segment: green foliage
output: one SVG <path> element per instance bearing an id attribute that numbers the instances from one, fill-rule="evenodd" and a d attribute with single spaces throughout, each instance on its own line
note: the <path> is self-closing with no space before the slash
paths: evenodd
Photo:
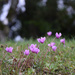
<path id="1" fill-rule="evenodd" d="M 74 35 L 75 31 L 74 32 L 75 26 L 74 24 L 73 24 L 75 16 L 75 13 L 74 15 L 73 13 L 71 18 L 67 13 L 66 8 L 65 8 L 62 10 L 57 10 L 57 0 L 56 1 L 50 0 L 47 1 L 46 6 L 38 6 L 37 3 L 42 0 L 37 1 L 35 0 L 36 1 L 30 0 L 32 1 L 28 0 L 25 2 L 27 2 L 26 7 L 27 10 L 26 11 L 24 15 L 26 17 L 23 17 L 23 15 L 20 15 L 23 25 L 23 28 L 21 32 L 22 36 L 26 36 L 27 38 L 30 37 L 37 37 L 41 35 L 41 36 L 45 35 L 47 31 L 52 31 L 54 34 L 57 30 L 57 32 L 61 32 L 66 35 L 66 34 L 70 36 L 73 35 Z M 74 7 L 75 3 L 74 1 L 66 1 L 63 3 L 67 6 L 71 6 L 70 5 L 75 9 Z M 23 33 L 24 31 L 24 35 Z"/>
<path id="2" fill-rule="evenodd" d="M 39 1 L 35 0 L 36 1 L 31 0 L 27 0 L 26 3 L 26 12 L 24 14 L 20 15 L 20 18 L 22 22 L 23 26 L 22 31 L 21 29 L 21 34 L 22 36 L 26 36 L 27 38 L 30 37 L 35 37 L 33 38 L 40 36 L 42 36 L 46 34 L 46 32 L 51 30 L 55 32 L 54 25 L 53 26 L 54 21 L 56 18 L 56 8 L 57 6 L 56 1 L 48 0 L 47 5 L 45 6 L 39 6 L 38 3 L 39 2 L 42 0 L 37 0 Z M 24 16 L 26 17 L 23 17 Z"/>
<path id="3" fill-rule="evenodd" d="M 42 35 L 43 37 L 45 35 L 47 31 L 52 30 L 51 27 L 53 26 L 51 25 L 46 21 L 42 20 L 38 21 L 40 20 L 35 21 L 37 20 L 32 20 L 24 22 L 25 24 L 25 28 L 23 27 L 22 31 L 20 31 L 25 33 L 25 37 L 30 37 L 30 36 L 35 38 Z"/>
<path id="4" fill-rule="evenodd" d="M 29 37 L 33 37 L 36 38 L 36 37 L 45 35 L 47 31 L 52 31 L 54 34 L 57 30 L 57 32 L 61 32 L 66 35 L 66 34 L 72 36 L 70 35 L 75 35 L 75 23 L 74 25 L 75 13 L 74 15 L 73 13 L 71 18 L 67 13 L 66 8 L 65 8 L 62 10 L 57 10 L 57 0 L 53 1 L 54 0 L 48 0 L 46 4 L 46 6 L 39 6 L 38 3 L 43 0 L 26 0 L 26 4 L 25 6 L 26 8 L 26 12 L 22 13 L 19 14 L 21 15 L 18 15 L 19 20 L 20 19 L 22 23 L 22 27 L 21 32 L 20 31 L 21 36 L 29 38 Z M 73 0 L 64 0 L 64 4 L 68 7 L 68 6 L 72 6 L 73 9 L 75 9 L 75 1 Z M 11 8 L 7 17 L 8 17 L 9 21 L 11 21 L 13 15 L 16 15 L 18 14 L 16 14 L 15 13 L 15 8 L 14 10 L 12 6 Z M 0 21 L 0 29 L 2 29 L 2 31 L 4 27 L 1 23 Z M 15 7 L 17 6 L 13 5 L 11 5 Z"/>
<path id="5" fill-rule="evenodd" d="M 53 74 L 51 75 L 55 74 L 59 75 L 57 74 L 64 74 L 62 75 L 67 74 L 73 74 L 75 73 L 74 68 L 75 70 L 75 58 L 74 60 L 75 56 L 75 46 L 74 48 L 75 43 L 75 39 L 67 40 L 66 41 L 65 47 L 63 47 L 62 43 L 59 49 L 58 49 L 53 61 L 51 61 L 53 57 L 55 52 L 51 51 L 49 51 L 51 52 L 47 54 L 45 59 L 43 59 L 48 47 L 47 44 L 51 42 L 51 41 L 55 38 L 51 37 L 49 38 L 48 38 L 46 42 L 44 44 L 40 44 L 36 41 L 35 41 L 32 39 L 29 40 L 24 42 L 20 42 L 16 43 L 12 41 L 8 41 L 2 44 L 0 44 L 1 45 L 0 52 L 0 61 L 1 67 L 0 65 L 1 69 L 0 67 L 0 73 L 1 71 L 3 75 L 5 75 L 11 73 L 9 74 L 16 75 L 14 74 L 18 75 L 18 73 L 20 74 L 28 74 L 26 75 L 34 74 L 38 75 L 39 73 L 39 75 L 47 73 L 45 74 Z M 40 52 L 36 55 L 37 54 L 32 55 L 31 53 L 31 58 L 33 55 L 34 59 L 35 61 L 36 59 L 36 62 L 32 62 L 34 65 L 33 66 L 29 68 L 25 68 L 25 65 L 22 67 L 26 69 L 23 71 L 20 72 L 22 73 L 19 73 L 17 66 L 12 65 L 13 63 L 13 60 L 12 55 L 14 58 L 15 63 L 14 64 L 16 64 L 16 60 L 18 61 L 20 57 L 20 55 L 24 55 L 19 52 L 21 52 L 26 49 L 29 48 L 27 47 L 29 43 L 29 47 L 30 45 L 31 44 L 33 43 L 34 44 L 39 44 L 39 46 Z M 6 56 L 5 52 L 6 54 L 5 48 L 7 44 L 8 48 L 10 46 L 12 46 L 14 49 L 12 53 L 11 54 L 9 53 L 8 52 Z M 56 39 L 55 41 L 56 45 L 57 47 L 59 43 L 59 39 Z M 26 57 L 25 55 L 24 58 L 23 57 L 21 61 L 23 64 L 23 62 Z M 4 60 L 3 57 L 3 56 L 5 56 Z M 28 59 L 30 59 L 29 56 Z M 4 48 L 1 47 L 3 46 Z M 1 63 L 2 60 L 2 65 Z M 49 66 L 50 64 L 50 68 Z"/>

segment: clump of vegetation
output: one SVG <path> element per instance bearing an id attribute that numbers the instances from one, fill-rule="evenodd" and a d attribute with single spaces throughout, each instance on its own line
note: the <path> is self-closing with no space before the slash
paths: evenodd
<path id="1" fill-rule="evenodd" d="M 56 38 L 51 37 L 52 33 L 50 30 L 49 32 L 47 32 L 48 37 L 43 37 L 39 38 L 35 41 L 31 39 L 28 41 L 14 43 L 13 41 L 9 41 L 5 43 L 0 45 L 0 75 L 26 75 L 24 74 L 29 75 L 42 75 L 46 74 L 49 75 L 47 74 L 56 75 L 54 74 L 59 75 L 57 74 L 64 75 L 71 75 L 75 73 L 75 63 L 74 65 L 75 59 L 74 61 L 75 54 L 74 56 L 75 51 L 74 51 L 75 49 L 74 44 L 75 44 L 74 40 L 70 41 L 66 41 L 66 44 L 65 42 L 65 38 L 61 39 L 62 34 L 56 32 L 55 37 Z"/>

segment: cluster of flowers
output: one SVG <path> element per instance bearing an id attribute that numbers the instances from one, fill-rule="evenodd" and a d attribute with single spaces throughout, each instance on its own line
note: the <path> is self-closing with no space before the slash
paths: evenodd
<path id="1" fill-rule="evenodd" d="M 56 47 L 54 42 L 52 42 L 49 44 L 47 45 L 53 49 L 53 51 L 56 51 L 57 47 Z M 37 41 L 40 43 L 44 43 L 44 42 L 46 39 L 46 37 L 40 37 L 42 38 L 38 38 Z M 58 40 L 62 35 L 61 33 L 57 33 L 57 31 L 55 35 Z M 66 38 L 60 40 L 60 42 L 64 44 L 65 47 L 65 39 Z M 50 31 L 46 33 L 48 34 L 46 35 L 51 36 L 52 34 L 52 32 Z"/>
<path id="2" fill-rule="evenodd" d="M 28 51 L 27 48 L 24 52 L 24 55 L 29 55 L 31 50 L 32 53 L 34 53 L 38 54 L 40 51 L 36 44 L 31 44 L 29 48 L 28 47 Z M 47 45 L 53 49 L 53 51 L 56 51 L 57 47 L 56 47 L 54 42 L 52 42 L 49 44 Z M 43 44 L 45 42 L 46 38 L 47 37 L 42 37 L 37 39 L 38 42 Z M 6 47 L 6 51 L 10 53 L 12 53 L 13 47 Z M 60 32 L 58 35 L 57 31 L 55 35 L 58 40 L 60 38 L 62 34 Z M 63 39 L 61 39 L 60 42 L 64 44 L 62 45 L 65 45 L 65 38 Z M 52 34 L 52 32 L 50 31 L 46 33 L 48 34 L 46 35 L 51 36 Z M 29 52 L 29 50 L 30 50 L 30 51 Z"/>
<path id="3" fill-rule="evenodd" d="M 35 44 L 31 44 L 29 48 L 30 49 L 32 53 L 36 53 L 36 55 L 39 51 L 40 52 L 39 48 L 35 46 L 38 46 Z M 29 53 L 29 50 L 25 50 L 24 53 L 24 55 L 29 55 L 30 51 Z"/>
<path id="4" fill-rule="evenodd" d="M 13 47 L 6 47 L 6 51 L 10 53 L 12 53 Z"/>
<path id="5" fill-rule="evenodd" d="M 30 54 L 29 49 L 32 53 L 36 53 L 36 55 L 39 51 L 40 53 L 40 51 L 36 44 L 31 44 L 28 50 L 27 49 L 24 51 L 24 55 L 29 55 Z M 5 50 L 10 53 L 12 53 L 13 49 L 13 47 L 6 47 L 6 49 Z"/>

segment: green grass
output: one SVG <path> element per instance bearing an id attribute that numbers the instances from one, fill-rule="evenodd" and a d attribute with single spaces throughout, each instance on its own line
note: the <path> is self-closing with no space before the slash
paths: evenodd
<path id="1" fill-rule="evenodd" d="M 11 68 L 12 61 L 12 57 L 10 56 L 12 56 L 18 60 L 20 57 L 22 51 L 26 49 L 28 49 L 28 45 L 30 46 L 31 44 L 35 44 L 39 45 L 40 52 L 37 54 L 31 54 L 30 56 L 32 55 L 34 60 L 35 60 L 37 61 L 33 63 L 33 66 L 31 66 L 25 70 L 21 72 L 23 75 L 45 75 L 43 74 L 50 75 L 59 75 L 57 74 L 64 75 L 74 75 L 75 73 L 75 39 L 66 39 L 65 46 L 64 48 L 63 44 L 61 44 L 59 49 L 57 50 L 56 55 L 55 52 L 51 51 L 47 53 L 46 57 L 45 58 L 45 54 L 47 50 L 48 46 L 47 45 L 55 38 L 51 37 L 47 39 L 46 40 L 44 44 L 42 44 L 37 42 L 37 40 L 32 40 L 34 39 L 27 40 L 23 42 L 19 42 L 15 43 L 14 41 L 7 41 L 4 43 L 0 43 L 0 46 L 2 45 L 4 48 L 0 47 L 0 59 L 0 63 L 3 59 L 2 64 L 0 64 L 0 71 L 2 75 L 10 75 L 10 74 L 9 74 L 11 70 L 13 74 L 11 74 L 12 75 L 18 74 L 19 71 L 18 70 L 16 74 L 14 71 L 12 66 Z M 5 48 L 6 46 L 10 47 L 11 46 L 14 48 L 12 53 L 9 53 L 5 51 Z M 57 47 L 60 43 L 60 39 L 55 39 L 54 41 L 56 44 Z M 53 62 L 52 60 L 53 56 L 54 56 Z M 6 55 L 4 58 L 5 53 Z M 26 57 L 27 56 L 23 57 L 26 58 Z M 49 66 L 50 64 L 50 68 Z M 55 54 L 55 57 L 54 55 Z M 32 60 L 31 61 L 32 63 Z"/>

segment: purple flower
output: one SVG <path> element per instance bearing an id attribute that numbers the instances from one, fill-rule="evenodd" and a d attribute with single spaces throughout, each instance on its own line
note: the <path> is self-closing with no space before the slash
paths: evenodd
<path id="1" fill-rule="evenodd" d="M 29 50 L 25 50 L 24 53 L 24 55 L 29 55 Z"/>
<path id="2" fill-rule="evenodd" d="M 66 38 L 60 40 L 61 43 L 65 44 L 65 39 Z"/>
<path id="3" fill-rule="evenodd" d="M 32 52 L 37 54 L 37 53 L 41 51 L 37 48 L 33 48 L 33 50 L 31 50 Z"/>
<path id="4" fill-rule="evenodd" d="M 46 37 L 40 37 L 42 38 L 38 38 L 37 41 L 40 43 L 44 43 L 44 42 L 46 39 Z"/>
<path id="5" fill-rule="evenodd" d="M 6 49 L 5 50 L 10 53 L 12 53 L 13 47 L 6 47 Z"/>
<path id="6" fill-rule="evenodd" d="M 46 35 L 51 36 L 52 34 L 52 32 L 50 31 L 46 33 L 48 34 Z"/>
<path id="7" fill-rule="evenodd" d="M 61 37 L 62 34 L 60 32 L 59 35 L 56 31 L 56 35 L 55 33 L 57 39 Z"/>
<path id="8" fill-rule="evenodd" d="M 56 51 L 57 47 L 56 46 L 52 46 L 53 51 Z"/>
<path id="9" fill-rule="evenodd" d="M 48 44 L 49 47 L 51 47 L 51 44 Z"/>
<path id="10" fill-rule="evenodd" d="M 33 48 L 36 48 L 37 45 L 35 44 L 31 44 L 29 48 L 32 52 Z"/>
<path id="11" fill-rule="evenodd" d="M 36 45 L 32 44 L 31 44 L 29 48 L 31 51 L 32 52 L 38 54 L 36 53 L 40 52 L 39 48 L 35 47 L 38 45 L 34 44 Z"/>
<path id="12" fill-rule="evenodd" d="M 36 44 L 32 44 L 31 43 L 30 48 L 33 48 L 37 46 Z"/>
<path id="13" fill-rule="evenodd" d="M 51 47 L 55 45 L 54 41 L 53 43 L 52 41 L 51 43 L 47 45 L 50 47 Z"/>

